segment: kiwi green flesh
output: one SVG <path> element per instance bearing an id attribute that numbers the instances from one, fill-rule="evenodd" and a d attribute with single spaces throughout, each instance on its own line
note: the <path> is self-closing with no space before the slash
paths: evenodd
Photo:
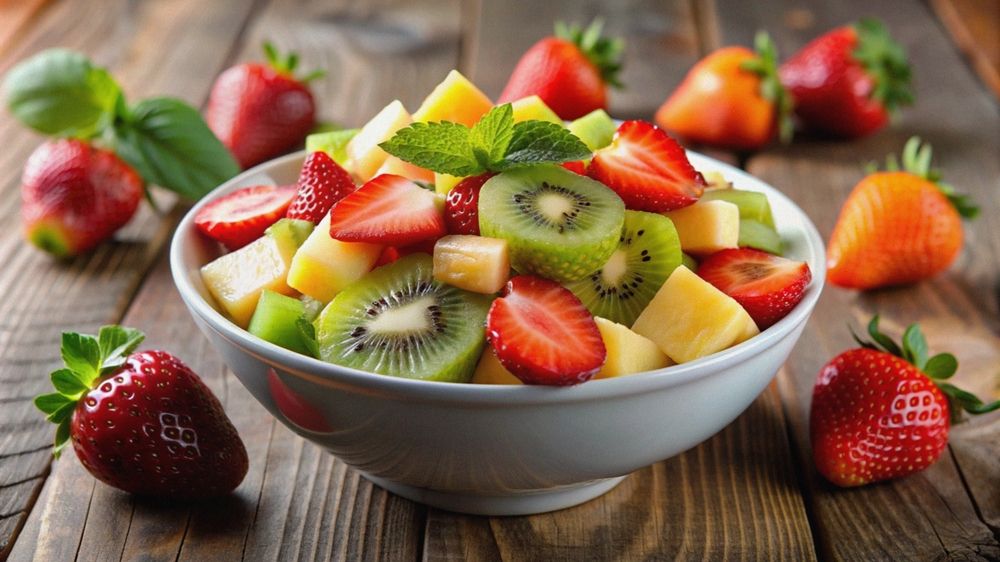
<path id="1" fill-rule="evenodd" d="M 738 243 L 739 247 L 747 247 L 760 250 L 777 255 L 782 255 L 782 241 L 780 236 L 775 229 L 755 220 L 749 219 L 741 219 L 740 223 Z"/>
<path id="2" fill-rule="evenodd" d="M 297 324 L 298 320 L 304 316 L 305 307 L 300 300 L 271 291 L 265 290 L 261 295 L 254 313 L 248 326 L 248 332 L 266 341 L 298 353 L 309 355 L 308 348 L 304 342 L 302 334 Z"/>
<path id="3" fill-rule="evenodd" d="M 663 215 L 637 211 L 626 211 L 624 224 L 616 250 L 604 265 L 585 278 L 566 285 L 593 314 L 630 327 L 655 295 L 672 271 L 681 264 L 682 254 L 678 234 L 671 220 Z"/>
<path id="4" fill-rule="evenodd" d="M 311 233 L 315 225 L 308 221 L 288 218 L 279 220 L 266 229 L 266 233 L 276 239 L 288 239 L 296 246 L 301 246 Z"/>
<path id="5" fill-rule="evenodd" d="M 698 262 L 690 255 L 682 252 L 681 261 L 681 265 L 683 265 L 688 269 L 692 271 L 696 271 L 698 266 Z"/>
<path id="6" fill-rule="evenodd" d="M 766 194 L 751 191 L 732 189 L 715 189 L 705 191 L 701 200 L 722 200 L 735 204 L 739 209 L 741 219 L 751 219 L 769 226 L 772 230 L 775 226 L 771 209 Z"/>
<path id="7" fill-rule="evenodd" d="M 604 264 L 617 246 L 624 219 L 624 204 L 617 194 L 602 184 L 554 165 L 537 165 L 503 172 L 485 183 L 480 194 L 479 208 L 480 229 L 483 236 L 505 239 L 508 243 L 512 268 L 522 273 L 538 275 L 561 282 L 573 281 L 584 277 Z"/>
<path id="8" fill-rule="evenodd" d="M 348 367 L 385 375 L 416 379 L 453 382 L 469 382 L 485 343 L 485 320 L 491 299 L 434 281 L 432 259 L 428 254 L 412 254 L 375 270 L 340 293 L 328 304 L 315 322 L 320 358 L 325 361 Z"/>
<path id="9" fill-rule="evenodd" d="M 579 138 L 593 151 L 609 145 L 617 128 L 614 122 L 604 110 L 598 109 L 569 123 L 566 128 Z"/>

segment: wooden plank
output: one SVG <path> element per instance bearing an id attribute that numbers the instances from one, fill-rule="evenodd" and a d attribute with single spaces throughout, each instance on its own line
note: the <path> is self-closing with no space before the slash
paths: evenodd
<path id="1" fill-rule="evenodd" d="M 996 444 L 1000 439 L 1000 414 L 989 415 L 953 429 L 951 451 L 926 472 L 899 481 L 853 490 L 838 490 L 821 480 L 812 465 L 808 436 L 808 406 L 816 373 L 829 358 L 853 345 L 844 322 L 862 323 L 875 311 L 882 313 L 886 328 L 899 334 L 909 322 L 920 321 L 933 349 L 954 351 L 962 363 L 956 381 L 985 397 L 1000 395 L 996 367 L 1000 360 L 1000 322 L 995 288 L 1000 281 L 1000 233 L 989 221 L 1000 212 L 1000 201 L 995 196 L 1000 174 L 1000 117 L 995 103 L 968 70 L 924 6 L 916 1 L 906 8 L 856 0 L 822 4 L 803 11 L 796 2 L 749 3 L 727 0 L 718 2 L 723 43 L 749 43 L 755 27 L 768 28 L 783 53 L 790 54 L 814 36 L 862 14 L 880 17 L 910 52 L 915 74 L 917 101 L 887 130 L 860 141 L 841 142 L 801 139 L 788 148 L 775 148 L 749 160 L 748 170 L 784 190 L 805 209 L 825 237 L 832 231 L 836 210 L 861 176 L 860 162 L 900 150 L 907 137 L 916 133 L 934 144 L 937 162 L 951 183 L 974 195 L 983 208 L 983 219 L 968 225 L 965 251 L 954 268 L 937 279 L 914 286 L 862 294 L 828 287 L 779 381 L 803 475 L 821 557 L 841 559 L 925 559 L 941 557 L 997 558 L 1000 554 L 997 536 L 999 466 L 996 462 Z"/>
<path id="2" fill-rule="evenodd" d="M 21 35 L 30 23 L 41 11 L 47 4 L 49 0 L 20 0 L 16 1 L 6 1 L 0 2 L 0 56 L 4 53 Z"/>
<path id="3" fill-rule="evenodd" d="M 939 18 L 948 30 L 957 45 L 961 48 L 980 77 L 993 91 L 995 95 L 1000 96 L 1000 4 L 994 0 L 931 0 L 930 4 Z"/>

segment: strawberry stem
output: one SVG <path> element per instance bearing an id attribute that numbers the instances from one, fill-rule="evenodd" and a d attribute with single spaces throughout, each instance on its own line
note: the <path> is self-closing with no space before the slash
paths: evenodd
<path id="1" fill-rule="evenodd" d="M 781 83 L 778 74 L 779 57 L 776 46 L 766 31 L 758 31 L 755 37 L 754 44 L 757 57 L 741 64 L 740 69 L 756 74 L 761 78 L 760 95 L 766 100 L 771 101 L 776 110 L 776 120 L 780 142 L 787 144 L 791 140 L 794 130 L 794 124 L 792 120 L 793 100 Z"/>
<path id="2" fill-rule="evenodd" d="M 325 75 L 324 70 L 315 70 L 308 73 L 302 77 L 296 77 L 295 72 L 300 61 L 299 55 L 295 52 L 291 52 L 286 55 L 282 55 L 271 41 L 264 41 L 263 48 L 268 65 L 280 74 L 286 75 L 302 83 L 308 83 Z"/>
<path id="3" fill-rule="evenodd" d="M 619 38 L 607 38 L 602 36 L 604 21 L 600 18 L 595 18 L 589 26 L 582 28 L 578 24 L 568 25 L 560 20 L 555 23 L 555 37 L 574 43 L 586 57 L 599 70 L 602 80 L 607 84 L 616 88 L 623 88 L 623 84 L 618 79 L 618 74 L 622 67 L 622 57 L 624 50 L 624 41 Z"/>
<path id="4" fill-rule="evenodd" d="M 900 159 L 894 154 L 887 155 L 886 159 L 885 170 L 890 172 L 905 171 L 928 181 L 936 185 L 954 207 L 961 217 L 968 219 L 972 219 L 978 216 L 980 209 L 975 203 L 970 196 L 958 193 L 953 186 L 943 181 L 941 171 L 931 166 L 933 150 L 930 144 L 924 143 L 918 136 L 913 136 L 905 143 Z M 866 167 L 867 173 L 873 173 L 879 170 L 877 163 L 871 161 Z"/>
<path id="5" fill-rule="evenodd" d="M 913 104 L 914 98 L 911 83 L 911 72 L 906 53 L 900 44 L 894 41 L 883 24 L 878 19 L 866 18 L 857 22 L 853 27 L 857 36 L 857 46 L 852 54 L 876 84 L 870 97 L 880 102 L 890 113 L 900 106 Z"/>

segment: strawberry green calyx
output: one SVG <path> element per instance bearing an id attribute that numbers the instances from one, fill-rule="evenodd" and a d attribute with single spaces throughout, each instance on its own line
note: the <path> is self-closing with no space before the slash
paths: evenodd
<path id="1" fill-rule="evenodd" d="M 857 343 L 865 348 L 884 352 L 901 358 L 913 365 L 934 382 L 945 395 L 949 402 L 952 423 L 961 422 L 962 411 L 975 415 L 987 413 L 1000 408 L 1000 400 L 986 404 L 973 394 L 944 381 L 952 377 L 958 369 L 957 359 L 951 353 L 942 353 L 930 356 L 926 340 L 917 324 L 910 324 L 904 332 L 901 345 L 896 343 L 892 338 L 879 330 L 879 315 L 874 315 L 866 329 L 872 341 L 863 340 L 851 330 L 852 335 Z"/>
<path id="2" fill-rule="evenodd" d="M 741 69 L 758 75 L 761 79 L 760 90 L 760 96 L 774 104 L 776 112 L 776 118 L 779 138 L 782 143 L 787 143 L 792 139 L 794 124 L 792 120 L 793 100 L 780 81 L 778 73 L 779 59 L 777 48 L 767 32 L 759 30 L 755 36 L 754 45 L 757 58 L 741 63 Z"/>
<path id="3" fill-rule="evenodd" d="M 56 392 L 35 397 L 34 403 L 38 409 L 47 415 L 47 420 L 58 425 L 55 440 L 55 455 L 58 456 L 69 439 L 71 418 L 79 400 L 101 380 L 121 367 L 129 356 L 145 338 L 141 331 L 114 325 L 101 327 L 98 336 L 68 332 L 62 334 L 61 355 L 65 366 L 51 373 L 50 377 Z"/>
<path id="4" fill-rule="evenodd" d="M 622 67 L 622 57 L 624 50 L 624 41 L 619 38 L 608 38 L 602 36 L 604 21 L 600 18 L 596 18 L 590 25 L 584 28 L 576 24 L 568 25 L 560 20 L 555 23 L 555 37 L 574 43 L 586 57 L 598 70 L 604 82 L 616 88 L 622 88 L 623 84 L 618 80 L 618 74 Z"/>
<path id="5" fill-rule="evenodd" d="M 894 41 L 881 21 L 871 18 L 865 18 L 852 25 L 857 37 L 857 46 L 852 54 L 876 84 L 870 97 L 880 102 L 890 113 L 900 106 L 911 105 L 915 99 L 911 86 L 911 72 L 906 53 L 900 44 Z"/>
<path id="6" fill-rule="evenodd" d="M 295 70 L 297 69 L 299 61 L 299 56 L 296 52 L 292 52 L 285 54 L 281 54 L 271 41 L 265 41 L 262 46 L 268 65 L 280 74 L 286 75 L 304 83 L 308 83 L 325 75 L 325 72 L 321 70 L 315 70 L 300 78 L 295 77 Z"/>
<path id="7" fill-rule="evenodd" d="M 958 193 L 953 186 L 942 181 L 940 169 L 931 168 L 932 154 L 932 148 L 929 144 L 923 143 L 919 137 L 914 136 L 909 139 L 905 145 L 901 155 L 902 165 L 894 153 L 887 156 L 885 169 L 890 172 L 903 171 L 911 173 L 936 185 L 963 218 L 972 219 L 978 216 L 980 209 L 968 195 Z M 877 164 L 871 163 L 868 167 L 869 173 L 878 171 Z"/>

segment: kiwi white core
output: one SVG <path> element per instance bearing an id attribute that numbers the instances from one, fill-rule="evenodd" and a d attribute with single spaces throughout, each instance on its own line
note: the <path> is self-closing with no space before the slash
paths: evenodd
<path id="1" fill-rule="evenodd" d="M 425 296 L 397 308 L 385 310 L 368 324 L 368 328 L 371 332 L 386 334 L 398 334 L 418 332 L 433 329 L 428 314 L 427 309 L 434 304 L 434 298 L 430 296 Z"/>
<path id="2" fill-rule="evenodd" d="M 537 205 L 540 211 L 551 221 L 557 224 L 562 221 L 564 215 L 567 215 L 573 211 L 573 203 L 567 198 L 559 194 L 548 192 L 541 195 L 537 201 Z"/>
<path id="3" fill-rule="evenodd" d="M 605 285 L 610 286 L 617 285 L 628 271 L 627 262 L 628 253 L 626 249 L 619 248 L 614 252 L 606 263 L 602 268 L 601 275 L 602 281 Z"/>

